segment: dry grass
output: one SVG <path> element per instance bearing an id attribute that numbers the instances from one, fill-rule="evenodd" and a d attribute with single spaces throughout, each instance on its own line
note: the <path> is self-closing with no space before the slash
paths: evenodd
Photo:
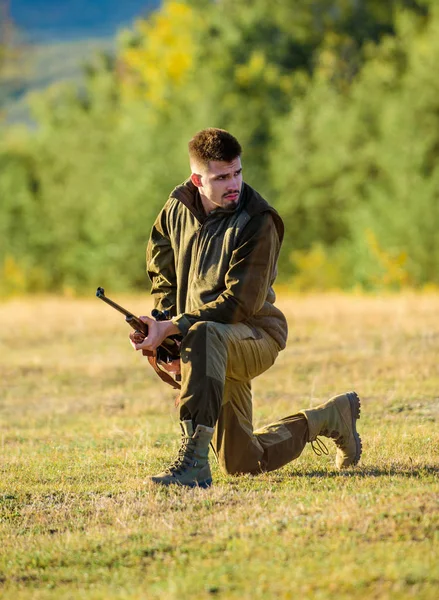
<path id="1" fill-rule="evenodd" d="M 278 302 L 289 318 L 290 342 L 272 369 L 254 382 L 256 425 L 314 404 L 340 391 L 355 389 L 361 395 L 363 408 L 360 429 L 364 444 L 363 460 L 358 468 L 339 475 L 332 467 L 333 456 L 317 458 L 308 447 L 299 460 L 276 472 L 258 477 L 227 478 L 213 465 L 215 485 L 209 490 L 152 489 L 142 483 L 145 477 L 172 458 L 177 444 L 178 415 L 173 405 L 174 395 L 129 347 L 123 317 L 96 300 L 42 299 L 9 301 L 0 306 L 1 404 L 0 597 L 22 599 L 253 598 L 280 598 L 437 598 L 439 582 L 439 320 L 439 296 L 405 295 L 383 298 L 338 296 L 284 297 Z M 139 315 L 149 312 L 143 297 L 117 298 Z"/>

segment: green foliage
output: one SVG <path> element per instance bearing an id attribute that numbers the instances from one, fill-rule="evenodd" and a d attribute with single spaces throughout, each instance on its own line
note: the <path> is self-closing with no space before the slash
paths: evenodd
<path id="1" fill-rule="evenodd" d="M 85 68 L 85 85 L 59 83 L 33 95 L 30 102 L 38 125 L 33 131 L 4 126 L 0 146 L 0 293 L 55 290 L 76 294 L 107 283 L 115 290 L 145 285 L 143 253 L 152 221 L 172 188 L 188 176 L 186 144 L 194 132 L 209 125 L 230 128 L 244 146 L 245 179 L 269 198 L 285 219 L 287 232 L 280 267 L 280 277 L 301 289 L 363 286 L 367 288 L 417 286 L 439 282 L 438 122 L 438 85 L 434 67 L 439 58 L 439 9 L 429 1 L 356 2 L 349 0 L 301 0 L 290 2 L 181 0 L 167 2 L 147 19 L 119 36 L 116 55 L 97 54 Z"/>
<path id="2" fill-rule="evenodd" d="M 118 89 L 111 68 L 90 70 L 85 92 L 64 85 L 56 86 L 33 98 L 33 107 L 41 127 L 33 136 L 31 156 L 12 154 L 13 134 L 6 142 L 4 177 L 0 177 L 1 193 L 11 204 L 2 206 L 5 210 L 3 243 L 14 246 L 3 249 L 4 261 L 11 255 L 24 272 L 23 291 L 39 290 L 30 274 L 35 262 L 46 275 L 46 288 L 80 293 L 91 286 L 111 284 L 112 289 L 122 289 L 138 284 L 144 284 L 144 251 L 151 223 L 169 191 L 170 181 L 176 184 L 186 176 L 185 170 L 177 167 L 185 158 L 185 149 L 172 144 L 172 138 L 158 135 L 159 125 L 152 122 L 151 115 L 136 109 L 122 113 L 119 106 Z M 166 170 L 154 160 L 156 152 L 170 159 Z M 11 284 L 5 275 L 3 279 L 4 292 L 15 290 L 15 274 Z M 13 192 L 15 185 L 23 198 L 17 206 L 17 197 Z M 171 164 L 176 173 L 168 172 Z M 21 266 L 22 256 L 26 264 Z"/>
<path id="3" fill-rule="evenodd" d="M 400 12 L 396 18 L 396 35 L 385 39 L 380 46 L 368 46 L 365 64 L 347 89 L 333 77 L 339 57 L 333 54 L 331 62 L 324 47 L 312 82 L 302 99 L 296 100 L 288 116 L 279 120 L 272 159 L 272 172 L 278 194 L 279 208 L 287 221 L 290 248 L 311 249 L 316 242 L 347 251 L 352 259 L 346 282 L 349 286 L 358 283 L 368 287 L 382 286 L 421 285 L 431 282 L 438 283 L 439 239 L 437 232 L 439 218 L 437 154 L 439 149 L 438 124 L 439 104 L 438 85 L 432 65 L 439 59 L 439 10 L 433 7 L 429 20 L 414 18 L 412 13 Z M 284 261 L 284 269 L 288 269 L 288 256 Z M 400 275 L 396 275 L 395 264 L 399 265 Z"/>

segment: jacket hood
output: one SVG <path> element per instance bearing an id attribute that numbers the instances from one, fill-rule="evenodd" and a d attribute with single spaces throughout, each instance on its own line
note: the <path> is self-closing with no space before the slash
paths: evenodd
<path id="1" fill-rule="evenodd" d="M 245 210 L 250 217 L 267 212 L 271 213 L 276 227 L 280 242 L 282 242 L 284 235 L 284 225 L 280 216 L 274 208 L 255 190 L 247 183 L 243 182 L 240 198 L 235 211 Z M 170 197 L 176 199 L 188 208 L 201 223 L 205 220 L 206 216 L 203 210 L 199 193 L 197 188 L 189 178 L 185 182 L 178 186 L 171 192 Z M 224 209 L 224 213 L 231 212 Z"/>

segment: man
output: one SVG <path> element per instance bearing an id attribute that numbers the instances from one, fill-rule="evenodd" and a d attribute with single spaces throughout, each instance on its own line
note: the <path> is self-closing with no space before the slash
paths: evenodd
<path id="1" fill-rule="evenodd" d="M 308 441 L 313 441 L 320 435 L 333 438 L 337 446 L 336 464 L 338 468 L 356 464 L 361 455 L 361 442 L 355 426 L 360 410 L 360 400 L 354 392 L 340 395 L 323 405 L 280 420 L 253 432 L 251 380 L 272 366 L 278 354 L 286 345 L 287 325 L 284 315 L 274 306 L 275 296 L 272 287 L 276 275 L 277 261 L 284 231 L 282 220 L 274 209 L 253 189 L 242 180 L 241 145 L 229 132 L 211 127 L 196 134 L 189 143 L 191 177 L 173 191 L 153 226 L 147 252 L 147 264 L 156 309 L 169 311 L 173 318 L 165 322 L 143 317 L 149 328 L 147 339 L 132 333 L 131 341 L 136 350 L 154 351 L 167 336 L 182 334 L 181 367 L 182 382 L 180 404 L 182 443 L 177 459 L 167 470 L 150 479 L 157 484 L 208 487 L 212 481 L 208 459 L 209 445 L 213 448 L 222 469 L 229 474 L 250 473 L 255 474 L 276 469 L 299 456 Z"/>

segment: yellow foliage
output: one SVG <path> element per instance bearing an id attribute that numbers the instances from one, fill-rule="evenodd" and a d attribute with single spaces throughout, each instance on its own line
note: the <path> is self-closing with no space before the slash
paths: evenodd
<path id="1" fill-rule="evenodd" d="M 343 288 L 343 266 L 340 260 L 329 256 L 324 247 L 320 244 L 314 244 L 310 250 L 300 251 L 294 251 L 291 256 L 291 260 L 296 270 L 295 274 L 292 281 L 293 288 L 302 291 L 339 289 Z"/>
<path id="2" fill-rule="evenodd" d="M 199 17 L 193 9 L 182 1 L 166 1 L 160 10 L 155 12 L 148 20 L 139 20 L 135 26 L 140 36 L 140 43 L 136 47 L 124 49 L 121 58 L 124 65 L 133 77 L 126 76 L 122 82 L 122 91 L 125 99 L 142 98 L 146 100 L 156 107 L 162 107 L 172 100 L 172 92 L 184 82 L 194 63 L 195 45 L 194 35 L 199 25 Z"/>
<path id="3" fill-rule="evenodd" d="M 26 291 L 27 285 L 25 272 L 11 255 L 7 255 L 4 260 L 1 271 L 1 291 L 6 294 L 23 293 Z"/>
<path id="4" fill-rule="evenodd" d="M 341 289 L 345 287 L 344 277 L 347 265 L 346 259 L 340 251 L 328 251 L 323 245 L 316 243 L 309 250 L 301 251 L 294 251 L 291 255 L 291 261 L 296 271 L 292 280 L 293 288 L 300 291 L 316 291 Z M 383 249 L 380 245 L 374 232 L 370 229 L 365 232 L 368 249 L 375 261 L 375 267 L 368 275 L 366 283 L 376 288 L 400 289 L 410 287 L 411 281 L 407 266 L 408 260 L 407 252 L 402 251 L 392 253 Z"/>
<path id="5" fill-rule="evenodd" d="M 317 56 L 317 62 L 314 75 L 317 81 L 337 83 L 340 91 L 347 91 L 349 87 L 348 83 L 352 75 L 349 57 L 354 53 L 354 42 L 347 36 L 329 32 L 326 36 Z"/>
<path id="6" fill-rule="evenodd" d="M 403 251 L 392 254 L 382 249 L 375 234 L 372 230 L 368 229 L 366 232 L 366 239 L 368 247 L 372 254 L 377 260 L 381 270 L 381 274 L 373 277 L 371 283 L 380 287 L 394 287 L 401 288 L 410 284 L 409 275 L 407 269 L 407 253 Z"/>
<path id="7" fill-rule="evenodd" d="M 244 87 L 248 87 L 255 82 L 263 80 L 267 83 L 274 85 L 279 85 L 280 74 L 278 69 L 275 65 L 268 63 L 263 52 L 259 50 L 252 52 L 248 63 L 236 66 L 235 75 L 237 83 Z M 290 78 L 283 76 L 282 86 L 284 87 L 288 86 Z"/>
<path id="8" fill-rule="evenodd" d="M 48 273 L 38 266 L 31 267 L 20 262 L 11 255 L 6 255 L 2 266 L 0 263 L 0 295 L 5 297 L 25 294 L 29 292 L 39 292 L 43 290 L 47 290 L 49 286 L 49 280 Z"/>

